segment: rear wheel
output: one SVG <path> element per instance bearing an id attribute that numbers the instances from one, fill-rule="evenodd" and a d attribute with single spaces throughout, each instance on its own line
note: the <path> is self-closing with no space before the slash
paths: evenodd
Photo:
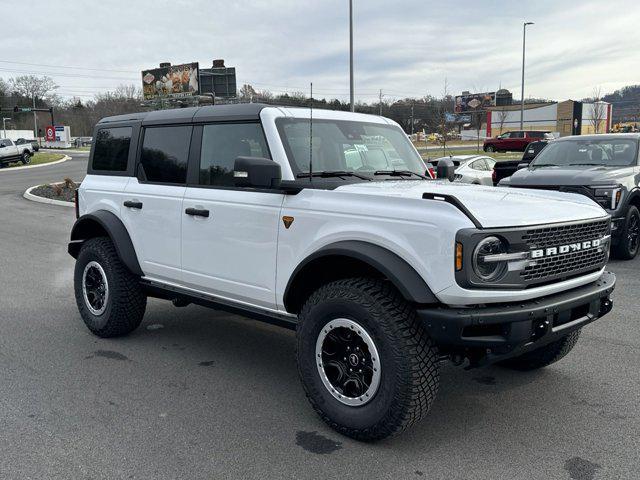
<path id="1" fill-rule="evenodd" d="M 332 282 L 315 291 L 303 306 L 297 330 L 297 357 L 299 373 L 307 396 L 313 407 L 327 424 L 342 434 L 364 441 L 378 440 L 401 432 L 427 414 L 435 398 L 439 384 L 438 357 L 436 348 L 422 327 L 412 306 L 407 303 L 391 285 L 374 279 L 354 278 Z"/>
<path id="2" fill-rule="evenodd" d="M 78 256 L 75 268 L 74 286 L 76 301 L 83 320 L 91 332 L 100 337 L 112 337 L 125 335 L 136 329 L 142 321 L 146 307 L 146 295 L 142 292 L 137 277 L 130 272 L 120 260 L 110 239 L 105 237 L 98 237 L 87 240 L 83 245 Z"/>
<path id="3" fill-rule="evenodd" d="M 576 330 L 563 337 L 559 340 L 519 356 L 500 362 L 502 366 L 516 370 L 524 371 L 533 370 L 545 367 L 558 361 L 567 355 L 573 348 L 576 344 L 579 338 L 580 330 Z"/>
<path id="4" fill-rule="evenodd" d="M 636 257 L 640 248 L 640 212 L 637 207 L 631 205 L 628 210 L 627 214 L 621 234 L 619 242 L 615 247 L 614 250 L 615 255 L 619 258 L 628 260 Z"/>
<path id="5" fill-rule="evenodd" d="M 495 152 L 496 150 L 496 148 L 492 145 L 488 145 L 483 149 L 487 152 Z"/>

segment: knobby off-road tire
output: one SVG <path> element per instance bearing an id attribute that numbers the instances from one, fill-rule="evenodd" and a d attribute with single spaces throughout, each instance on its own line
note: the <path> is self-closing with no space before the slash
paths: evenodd
<path id="1" fill-rule="evenodd" d="M 418 421 L 428 413 L 436 396 L 439 384 L 438 354 L 435 345 L 421 326 L 413 307 L 403 299 L 393 286 L 383 281 L 364 278 L 353 278 L 332 282 L 316 290 L 305 303 L 299 316 L 296 353 L 299 372 L 306 394 L 312 406 L 325 422 L 340 433 L 358 440 L 373 441 L 397 434 Z M 355 322 L 355 329 L 362 328 L 374 345 L 378 353 L 379 383 L 375 392 L 361 404 L 354 406 L 345 404 L 336 398 L 325 384 L 320 372 L 317 343 L 324 329 L 337 322 Z"/>
<path id="2" fill-rule="evenodd" d="M 580 330 L 576 330 L 563 337 L 559 340 L 514 358 L 508 359 L 500 363 L 502 366 L 516 370 L 525 371 L 539 369 L 555 363 L 567 355 L 575 347 L 580 335 Z"/>
<path id="3" fill-rule="evenodd" d="M 628 210 L 619 242 L 614 248 L 613 252 L 616 257 L 621 259 L 628 260 L 635 258 L 640 248 L 640 230 L 640 213 L 637 207 L 631 205 Z"/>
<path id="4" fill-rule="evenodd" d="M 147 298 L 139 286 L 138 278 L 130 272 L 120 260 L 110 239 L 105 237 L 98 237 L 87 240 L 83 245 L 76 262 L 74 280 L 74 287 L 76 300 L 82 319 L 91 332 L 100 337 L 113 337 L 125 335 L 136 329 L 140 324 L 145 313 Z M 96 302 L 96 296 L 92 294 L 85 294 L 85 290 L 94 291 L 101 289 L 95 286 L 101 276 L 106 278 L 106 294 L 103 304 Z M 86 276 L 85 289 L 83 289 L 83 280 Z"/>

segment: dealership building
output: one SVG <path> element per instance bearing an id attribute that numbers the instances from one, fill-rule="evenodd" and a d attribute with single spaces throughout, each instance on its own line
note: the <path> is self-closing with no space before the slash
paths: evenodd
<path id="1" fill-rule="evenodd" d="M 507 90 L 501 89 L 496 92 L 476 93 L 464 92 L 455 99 L 455 115 L 470 122 L 462 132 L 463 137 L 474 138 L 478 135 L 482 137 L 490 137 L 514 130 L 550 131 L 556 136 L 574 135 L 610 132 L 612 125 L 612 105 L 606 102 L 585 102 L 570 100 L 554 102 L 525 103 L 521 121 L 521 104 L 513 102 L 511 93 Z"/>
<path id="2" fill-rule="evenodd" d="M 491 106 L 486 109 L 486 119 L 482 128 L 486 136 L 490 137 L 514 130 L 539 130 L 552 132 L 557 136 L 561 136 L 610 132 L 612 124 L 612 104 L 605 102 L 582 102 L 570 100 L 559 102 L 553 102 L 529 104 L 524 104 L 523 121 L 522 129 L 520 125 L 521 106 L 517 104 L 498 106 Z"/>

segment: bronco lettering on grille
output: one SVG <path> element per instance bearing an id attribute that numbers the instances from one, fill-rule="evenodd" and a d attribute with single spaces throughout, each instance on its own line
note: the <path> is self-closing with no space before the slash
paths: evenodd
<path id="1" fill-rule="evenodd" d="M 586 241 L 553 247 L 548 247 L 544 249 L 536 249 L 531 251 L 531 258 L 540 258 L 584 250 L 600 247 L 602 244 L 602 239 L 596 239 L 594 240 Z"/>

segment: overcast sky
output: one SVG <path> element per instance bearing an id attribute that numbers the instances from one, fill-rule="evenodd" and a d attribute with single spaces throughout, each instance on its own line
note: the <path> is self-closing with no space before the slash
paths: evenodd
<path id="1" fill-rule="evenodd" d="M 130 0 L 74 1 L 4 0 L 2 47 L 0 51 L 0 76 L 7 78 L 25 73 L 49 74 L 60 86 L 58 93 L 63 96 L 79 95 L 84 99 L 122 83 L 141 85 L 140 71 L 167 60 L 175 64 L 196 61 L 207 68 L 214 58 L 225 58 L 227 66 L 237 67 L 238 88 L 244 83 L 276 92 L 308 90 L 309 81 L 314 81 L 315 96 L 348 100 L 348 0 L 299 1 L 293 0 L 196 0 L 150 1 Z M 523 20 L 536 22 L 527 31 L 526 97 L 560 99 L 589 97 L 595 86 L 601 86 L 604 94 L 626 85 L 640 83 L 640 36 L 638 6 L 635 1 L 425 1 L 354 0 L 356 100 L 373 101 L 381 88 L 386 99 L 441 94 L 446 77 L 450 93 L 508 88 L 519 99 Z"/>

